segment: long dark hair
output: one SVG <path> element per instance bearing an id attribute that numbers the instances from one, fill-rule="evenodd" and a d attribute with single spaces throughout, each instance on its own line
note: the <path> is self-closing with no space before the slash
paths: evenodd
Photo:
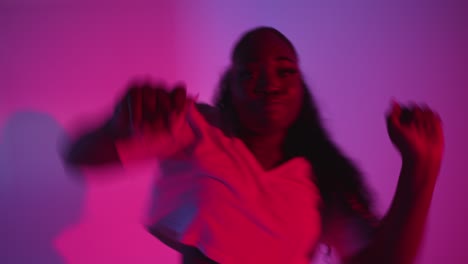
<path id="1" fill-rule="evenodd" d="M 319 113 L 316 102 L 304 80 L 303 83 L 304 97 L 301 111 L 297 119 L 289 129 L 286 139 L 284 150 L 288 157 L 300 156 L 305 158 L 311 163 L 314 174 L 311 178 L 317 185 L 321 193 L 324 209 L 338 209 L 343 213 L 355 215 L 365 220 L 372 226 L 377 226 L 377 219 L 373 211 L 373 198 L 363 179 L 362 174 L 354 163 L 348 158 L 343 153 L 332 140 L 324 126 Z M 230 83 L 230 70 L 228 69 L 221 78 L 214 99 L 214 105 L 223 112 L 236 118 L 232 103 Z M 285 41 L 297 55 L 296 51 L 289 39 L 276 29 L 268 27 L 259 27 L 245 33 L 234 47 L 231 58 L 232 62 L 244 50 L 255 33 L 261 30 L 272 31 Z"/>

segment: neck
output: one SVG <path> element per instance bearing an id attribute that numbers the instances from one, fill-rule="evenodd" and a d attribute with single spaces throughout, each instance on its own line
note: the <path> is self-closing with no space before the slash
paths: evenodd
<path id="1" fill-rule="evenodd" d="M 241 131 L 240 136 L 241 139 L 265 169 L 269 169 L 277 165 L 282 162 L 285 158 L 285 154 L 283 148 L 284 142 L 286 135 L 286 131 L 283 131 L 275 133 L 262 134 L 249 132 L 245 131 Z"/>

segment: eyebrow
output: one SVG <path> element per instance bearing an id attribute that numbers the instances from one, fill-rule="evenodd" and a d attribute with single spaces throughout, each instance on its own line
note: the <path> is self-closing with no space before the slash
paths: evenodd
<path id="1" fill-rule="evenodd" d="M 293 59 L 289 57 L 284 56 L 280 56 L 275 59 L 278 61 L 287 61 L 291 62 L 296 63 L 296 60 Z"/>

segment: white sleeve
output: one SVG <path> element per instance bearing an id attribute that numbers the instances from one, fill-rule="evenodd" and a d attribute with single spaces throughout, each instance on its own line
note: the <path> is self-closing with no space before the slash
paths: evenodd
<path id="1" fill-rule="evenodd" d="M 195 135 L 191 125 L 190 116 L 193 111 L 197 111 L 194 103 L 190 103 L 181 114 L 172 116 L 170 131 L 160 132 L 146 132 L 128 139 L 116 141 L 115 144 L 120 160 L 124 165 L 129 162 L 150 159 L 160 159 L 167 158 L 177 153 L 182 150 L 195 140 Z"/>

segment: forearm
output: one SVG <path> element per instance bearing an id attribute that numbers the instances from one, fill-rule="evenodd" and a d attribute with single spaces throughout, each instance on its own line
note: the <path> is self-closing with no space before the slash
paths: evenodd
<path id="1" fill-rule="evenodd" d="M 69 165 L 76 166 L 86 165 L 89 166 L 95 166 L 110 163 L 118 162 L 119 160 L 118 154 L 114 142 L 114 137 L 110 131 L 108 124 L 103 124 L 102 126 L 87 133 L 78 138 L 76 141 L 71 143 L 66 149 L 64 153 L 64 159 Z"/>
<path id="2" fill-rule="evenodd" d="M 395 196 L 388 212 L 381 222 L 369 246 L 352 259 L 349 263 L 361 263 L 359 264 L 372 263 L 405 264 L 413 263 L 419 249 L 424 234 L 425 226 L 439 169 L 437 163 L 423 162 L 403 162 Z"/>

